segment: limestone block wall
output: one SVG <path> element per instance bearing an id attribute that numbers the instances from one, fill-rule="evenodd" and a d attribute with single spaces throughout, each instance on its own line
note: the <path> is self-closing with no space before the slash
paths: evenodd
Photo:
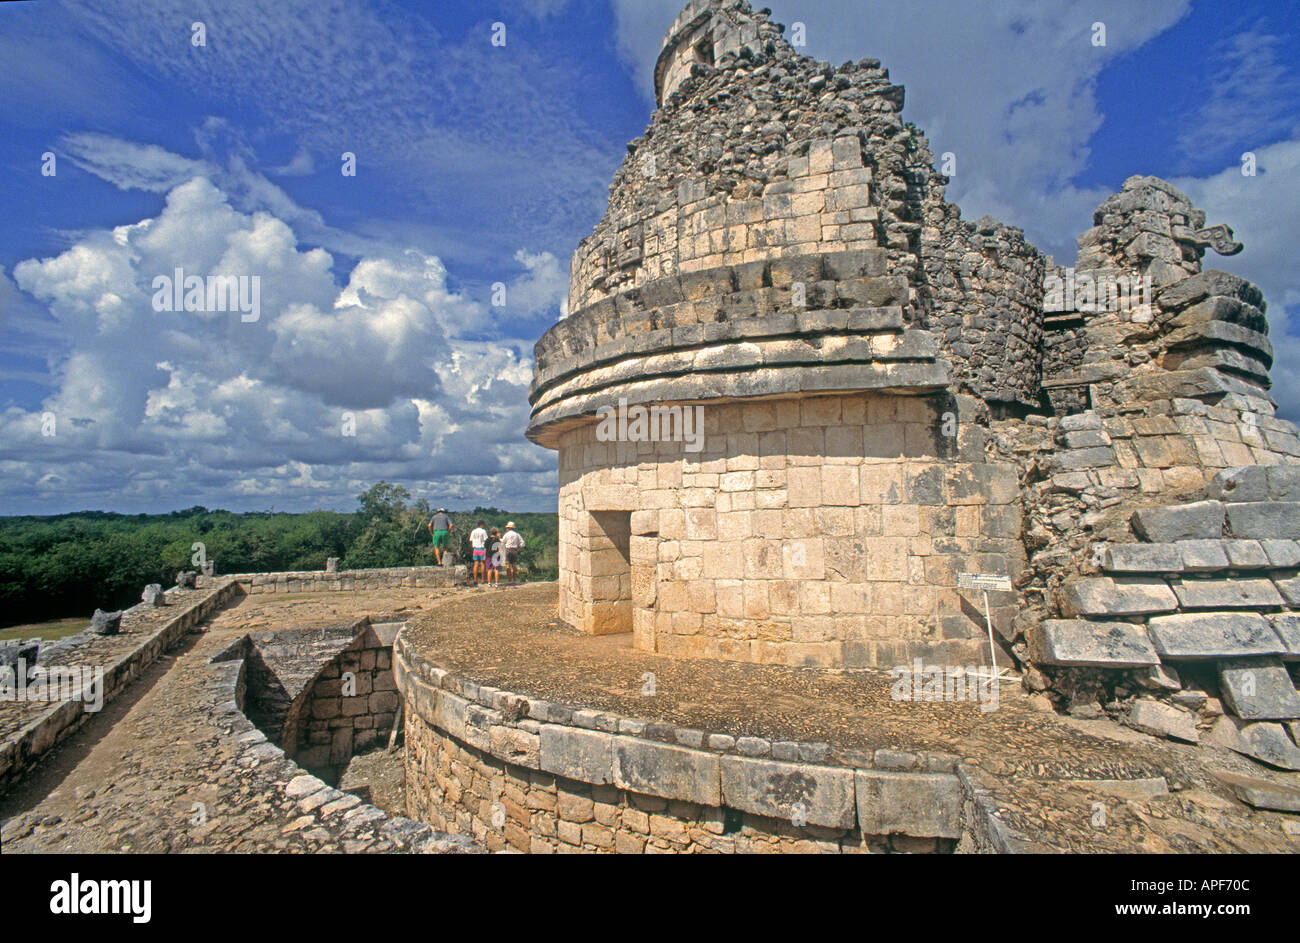
<path id="1" fill-rule="evenodd" d="M 247 715 L 297 763 L 332 779 L 354 754 L 363 752 L 389 737 L 399 704 L 391 666 L 391 647 L 400 623 L 371 623 L 366 616 L 352 622 L 315 629 L 252 633 L 230 648 L 227 656 L 242 658 L 244 687 L 240 702 Z"/>
<path id="2" fill-rule="evenodd" d="M 1128 694 L 1136 690 L 1147 695 L 1129 705 L 1128 721 L 1138 728 L 1196 743 L 1207 730 L 1210 741 L 1284 769 L 1299 770 L 1300 696 L 1295 687 L 1300 659 L 1300 551 L 1294 538 L 1300 531 L 1300 467 L 1280 466 L 1227 469 L 1212 479 L 1205 500 L 1138 509 L 1131 518 L 1137 542 L 1108 542 L 1097 547 L 1100 575 L 1075 578 L 1061 586 L 1058 605 L 1065 618 L 1044 621 L 1031 638 L 1038 662 L 1076 670 L 1086 667 L 1129 671 Z"/>
<path id="3" fill-rule="evenodd" d="M 1078 620 L 1078 604 L 1069 602 L 1071 585 L 1084 585 L 1110 571 L 1107 550 L 1149 540 L 1138 523 L 1144 516 L 1223 494 L 1223 481 L 1241 473 L 1295 476 L 1300 452 L 1300 432 L 1292 423 L 1252 411 L 1262 403 L 1255 397 L 1225 397 L 1218 406 L 1191 399 L 1132 403 L 1122 411 L 1111 406 L 1033 422 L 993 422 L 990 439 L 997 454 L 1024 461 L 1025 545 L 1029 560 L 1023 586 L 1023 605 L 1013 625 L 1013 651 L 1027 664 L 1026 685 L 1046 692 L 1064 709 L 1087 713 L 1100 713 L 1099 702 L 1116 704 L 1115 691 L 1123 697 L 1145 689 L 1118 663 L 1095 654 L 1109 646 L 1113 620 L 1094 612 L 1102 627 Z M 1058 633 L 1068 625 L 1078 658 L 1075 662 L 1039 641 L 1052 619 Z M 1239 575 L 1225 548 L 1210 549 L 1224 578 Z M 1276 520 L 1278 538 L 1300 535 L 1284 512 Z M 1269 559 L 1241 560 L 1241 575 L 1255 576 L 1252 567 Z M 1196 569 L 1195 580 L 1210 580 L 1216 568 L 1207 564 Z M 1164 565 L 1177 574 L 1184 570 L 1178 555 L 1168 555 Z M 1106 595 L 1095 605 L 1124 607 L 1123 601 Z M 1078 640 L 1091 632 L 1090 646 Z"/>
<path id="4" fill-rule="evenodd" d="M 560 448 L 560 615 L 567 623 L 592 632 L 633 630 L 636 647 L 670 654 L 798 665 L 896 665 L 917 657 L 968 665 L 989 660 L 982 610 L 957 590 L 957 572 L 969 571 L 1018 577 L 1024 565 L 1018 476 L 1014 464 L 984 462 L 982 430 L 954 399 L 862 394 L 705 406 L 704 449 L 686 454 L 679 443 L 600 443 L 591 425 L 564 434 Z M 626 557 L 607 529 L 622 514 L 630 526 Z M 1015 606 L 994 594 L 995 622 L 1009 627 Z M 620 607 L 631 585 L 631 625 Z M 951 417 L 953 436 L 943 435 L 945 415 Z"/>
<path id="5" fill-rule="evenodd" d="M 324 666 L 286 719 L 284 743 L 286 750 L 302 765 L 309 768 L 342 767 L 352 755 L 369 749 L 387 738 L 393 726 L 399 701 L 391 666 L 391 644 L 396 625 L 385 633 L 376 626 L 365 626 L 350 646 Z"/>
<path id="6" fill-rule="evenodd" d="M 452 834 L 476 837 L 491 850 L 509 848 L 529 852 L 712 853 L 953 851 L 964 834 L 998 826 L 964 786 L 954 757 L 892 750 L 837 753 L 824 743 L 777 742 L 656 724 L 527 697 L 458 678 L 405 645 L 400 635 L 394 647 L 395 676 L 405 704 L 407 814 Z M 975 851 L 999 842 L 967 838 L 964 845 Z"/>
<path id="7" fill-rule="evenodd" d="M 236 764 L 247 772 L 240 779 L 240 788 L 283 810 L 292 810 L 296 820 L 288 841 L 315 834 L 332 842 L 334 848 L 346 852 L 483 853 L 483 846 L 473 840 L 436 831 L 427 824 L 388 813 L 335 788 L 301 767 L 287 751 L 250 718 L 248 707 L 260 694 L 256 687 L 261 682 L 249 668 L 249 659 L 257 653 L 252 638 L 245 635 L 211 658 L 209 683 L 206 687 L 212 726 L 218 731 L 217 742 L 234 756 Z M 301 850 L 320 850 L 318 842 Z"/>

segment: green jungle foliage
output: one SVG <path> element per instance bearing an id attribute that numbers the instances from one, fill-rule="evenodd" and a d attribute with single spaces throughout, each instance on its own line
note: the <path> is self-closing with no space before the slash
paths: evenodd
<path id="1" fill-rule="evenodd" d="M 296 514 L 265 512 L 237 513 L 200 507 L 157 515 L 80 512 L 60 515 L 0 517 L 0 627 L 123 608 L 139 602 L 142 588 L 151 582 L 171 586 L 178 571 L 197 568 L 195 543 L 201 543 L 207 559 L 214 562 L 217 573 L 324 570 L 326 557 L 340 557 L 340 570 L 435 564 L 431 538 L 426 526 L 434 510 L 424 498 L 414 502 L 406 488 L 381 481 L 360 496 L 356 513 L 317 511 Z M 480 507 L 470 511 L 450 511 L 454 526 L 451 545 L 460 564 L 470 561 L 469 533 L 480 520 L 503 531 L 506 520 L 513 520 L 528 544 L 520 555 L 520 579 L 551 580 L 558 576 L 558 516 L 554 513 L 527 513 Z"/>

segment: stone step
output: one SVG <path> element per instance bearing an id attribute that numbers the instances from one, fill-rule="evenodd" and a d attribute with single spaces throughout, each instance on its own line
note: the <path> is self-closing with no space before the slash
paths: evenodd
<path id="1" fill-rule="evenodd" d="M 1262 578 L 1218 579 L 1174 578 L 1169 582 L 1181 609 L 1264 609 L 1281 607 L 1284 601 L 1272 582 Z"/>
<path id="2" fill-rule="evenodd" d="M 1216 474 L 1206 486 L 1207 496 L 1213 499 L 1238 503 L 1272 501 L 1300 501 L 1300 465 L 1279 465 L 1275 466 L 1249 466 L 1224 469 Z"/>
<path id="3" fill-rule="evenodd" d="M 1228 530 L 1233 537 L 1275 539 L 1293 539 L 1300 535 L 1300 501 L 1269 501 L 1265 502 L 1230 503 L 1223 505 L 1226 509 Z"/>
<path id="4" fill-rule="evenodd" d="M 1108 572 L 1126 574 L 1149 574 L 1182 572 L 1185 566 L 1177 543 L 1171 542 L 1137 544 L 1108 544 L 1102 552 L 1102 568 Z"/>
<path id="5" fill-rule="evenodd" d="M 1272 626 L 1284 645 L 1286 652 L 1282 657 L 1287 660 L 1300 660 L 1300 614 L 1292 612 L 1285 612 L 1272 616 Z"/>
<path id="6" fill-rule="evenodd" d="M 1138 536 L 1149 542 L 1156 543 L 1190 539 L 1217 539 L 1223 536 L 1225 505 L 1218 501 L 1201 501 L 1187 504 L 1162 506 L 1139 509 L 1133 513 L 1130 522 Z"/>
<path id="7" fill-rule="evenodd" d="M 1300 544 L 1293 540 L 1273 539 L 1224 539 L 1220 540 L 1188 540 L 1156 543 L 1106 544 L 1101 556 L 1101 568 L 1107 572 L 1118 574 L 1167 574 L 1245 570 L 1286 569 L 1300 567 Z"/>

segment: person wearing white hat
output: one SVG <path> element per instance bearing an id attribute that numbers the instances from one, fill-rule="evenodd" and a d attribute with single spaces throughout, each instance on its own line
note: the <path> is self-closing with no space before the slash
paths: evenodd
<path id="1" fill-rule="evenodd" d="M 507 583 L 514 583 L 517 579 L 517 568 L 519 551 L 525 546 L 525 541 L 521 534 L 515 529 L 515 523 L 511 521 L 506 523 L 506 530 L 501 540 L 501 544 L 505 557 Z"/>

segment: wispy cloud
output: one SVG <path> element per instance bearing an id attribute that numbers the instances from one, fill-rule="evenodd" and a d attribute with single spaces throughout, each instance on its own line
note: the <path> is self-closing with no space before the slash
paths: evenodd
<path id="1" fill-rule="evenodd" d="M 1282 63 L 1279 53 L 1284 39 L 1265 33 L 1257 26 L 1220 41 L 1209 56 L 1210 78 L 1207 95 L 1197 114 L 1188 121 L 1177 142 L 1184 155 L 1201 159 L 1236 159 L 1242 152 L 1290 136 L 1300 125 L 1295 116 L 1295 106 L 1300 97 L 1300 77 Z"/>

